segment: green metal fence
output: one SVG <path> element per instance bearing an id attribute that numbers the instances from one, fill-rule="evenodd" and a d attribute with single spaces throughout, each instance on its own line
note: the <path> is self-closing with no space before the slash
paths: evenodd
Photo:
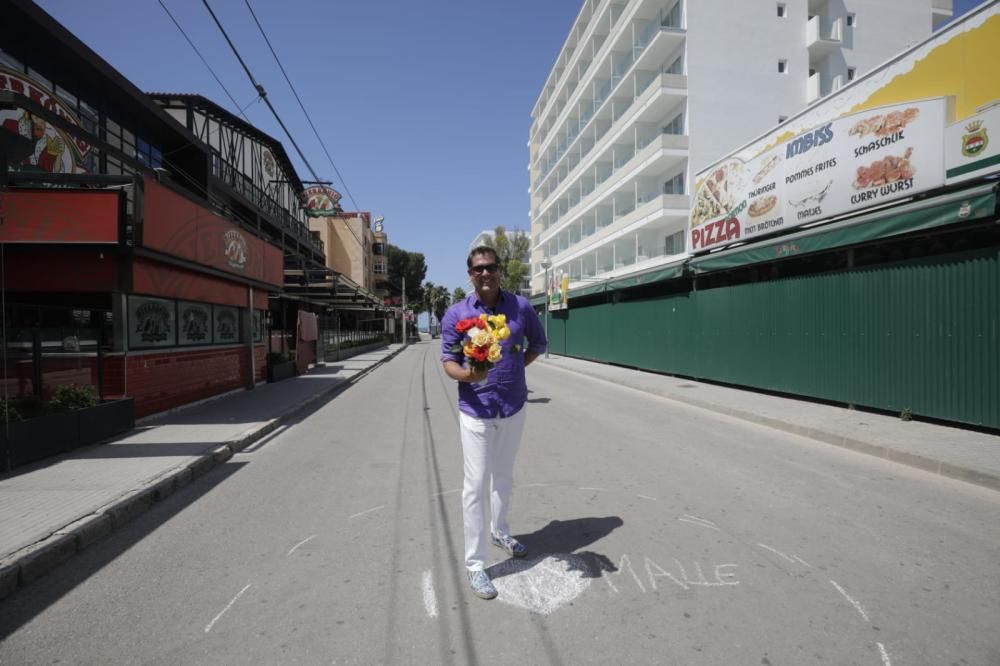
<path id="1" fill-rule="evenodd" d="M 995 248 L 870 268 L 739 285 L 642 300 L 603 303 L 552 314 L 549 325 L 552 352 L 688 376 L 893 411 L 911 410 L 912 414 L 1000 428 L 1000 252 Z"/>

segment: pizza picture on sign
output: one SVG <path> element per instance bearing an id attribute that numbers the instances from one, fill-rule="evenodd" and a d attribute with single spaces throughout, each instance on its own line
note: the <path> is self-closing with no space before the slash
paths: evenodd
<path id="1" fill-rule="evenodd" d="M 767 195 L 756 200 L 749 206 L 748 213 L 751 217 L 760 217 L 766 215 L 774 210 L 778 202 L 778 199 L 776 195 Z"/>
<path id="2" fill-rule="evenodd" d="M 744 164 L 739 161 L 732 161 L 715 169 L 709 173 L 696 194 L 692 209 L 692 227 L 698 226 L 706 221 L 723 215 L 734 208 L 741 190 L 744 172 Z"/>
<path id="3" fill-rule="evenodd" d="M 753 178 L 753 183 L 758 184 L 776 167 L 779 162 L 779 158 L 777 154 L 771 154 L 765 161 L 757 173 Z"/>

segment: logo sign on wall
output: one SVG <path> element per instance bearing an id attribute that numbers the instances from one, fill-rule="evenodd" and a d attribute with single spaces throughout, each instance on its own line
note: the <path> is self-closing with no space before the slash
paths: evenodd
<path id="1" fill-rule="evenodd" d="M 128 315 L 129 347 L 134 349 L 171 346 L 175 344 L 174 303 L 168 300 L 135 296 L 128 296 Z"/>
<path id="2" fill-rule="evenodd" d="M 948 184 L 1000 172 L 1000 128 L 1000 99 L 978 113 L 947 127 L 945 135 L 946 175 Z"/>
<path id="3" fill-rule="evenodd" d="M 318 185 L 307 188 L 301 193 L 300 198 L 307 215 L 315 217 L 332 216 L 343 211 L 339 203 L 341 198 L 341 194 L 332 188 L 326 186 Z"/>
<path id="4" fill-rule="evenodd" d="M 691 210 L 689 248 L 695 252 L 793 228 L 939 187 L 944 183 L 943 137 L 945 120 L 945 100 L 941 98 L 879 108 L 838 118 L 811 129 L 746 161 L 734 157 L 699 175 Z"/>
<path id="5" fill-rule="evenodd" d="M 3 129 L 28 139 L 33 145 L 33 151 L 22 163 L 23 167 L 51 173 L 88 173 L 87 159 L 91 150 L 89 144 L 73 137 L 42 119 L 22 109 L 0 109 L 0 125 Z M 0 91 L 10 91 L 27 97 L 74 125 L 79 125 L 79 119 L 61 100 L 45 87 L 22 73 L 0 66 Z"/>
<path id="6" fill-rule="evenodd" d="M 224 233 L 223 238 L 223 253 L 229 266 L 236 269 L 245 270 L 248 254 L 248 248 L 246 239 L 239 231 L 232 229 Z"/>

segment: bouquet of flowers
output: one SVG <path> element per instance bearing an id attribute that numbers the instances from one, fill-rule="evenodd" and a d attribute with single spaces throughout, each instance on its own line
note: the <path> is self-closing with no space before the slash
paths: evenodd
<path id="1" fill-rule="evenodd" d="M 455 330 L 464 336 L 461 343 L 454 345 L 451 351 L 455 353 L 462 352 L 471 368 L 478 371 L 491 369 L 502 357 L 500 341 L 506 339 L 510 336 L 510 331 L 506 323 L 506 316 L 481 314 L 480 316 L 463 319 L 456 323 Z"/>

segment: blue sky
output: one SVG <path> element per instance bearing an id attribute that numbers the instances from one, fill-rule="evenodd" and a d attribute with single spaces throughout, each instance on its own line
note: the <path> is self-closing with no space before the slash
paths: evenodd
<path id="1" fill-rule="evenodd" d="M 464 261 L 468 245 L 479 231 L 501 225 L 514 229 L 528 229 L 527 143 L 531 108 L 581 6 L 581 0 L 508 0 L 501 2 L 446 0 L 283 0 L 249 0 L 320 133 L 346 185 L 338 179 L 278 69 L 243 0 L 209 0 L 212 7 L 317 173 L 344 194 L 344 208 L 356 207 L 384 217 L 391 244 L 426 254 L 427 280 L 449 287 L 468 287 Z M 156 0 L 87 2 L 40 0 L 41 6 L 144 91 L 199 93 L 234 111 L 232 104 Z M 265 106 L 254 102 L 254 90 L 200 0 L 163 0 L 237 101 L 251 122 L 282 141 L 304 180 L 311 177 Z M 954 0 L 956 16 L 981 3 L 977 0 Z"/>
<path id="2" fill-rule="evenodd" d="M 464 263 L 468 246 L 479 231 L 497 226 L 529 228 L 527 145 L 531 109 L 581 5 L 581 0 L 507 0 L 493 3 L 449 0 L 373 0 L 367 1 L 249 0 L 359 208 L 383 216 L 391 244 L 426 254 L 427 280 L 449 287 L 468 286 Z M 42 7 L 142 90 L 199 93 L 234 111 L 232 104 L 156 0 L 87 2 L 40 0 Z M 210 4 L 317 173 L 344 194 L 345 209 L 354 208 L 282 76 L 243 0 L 209 0 Z M 252 86 L 200 0 L 162 0 L 239 103 L 244 106 L 256 98 Z M 282 142 L 304 180 L 311 178 L 264 104 L 254 103 L 245 111 L 250 121 Z"/>

